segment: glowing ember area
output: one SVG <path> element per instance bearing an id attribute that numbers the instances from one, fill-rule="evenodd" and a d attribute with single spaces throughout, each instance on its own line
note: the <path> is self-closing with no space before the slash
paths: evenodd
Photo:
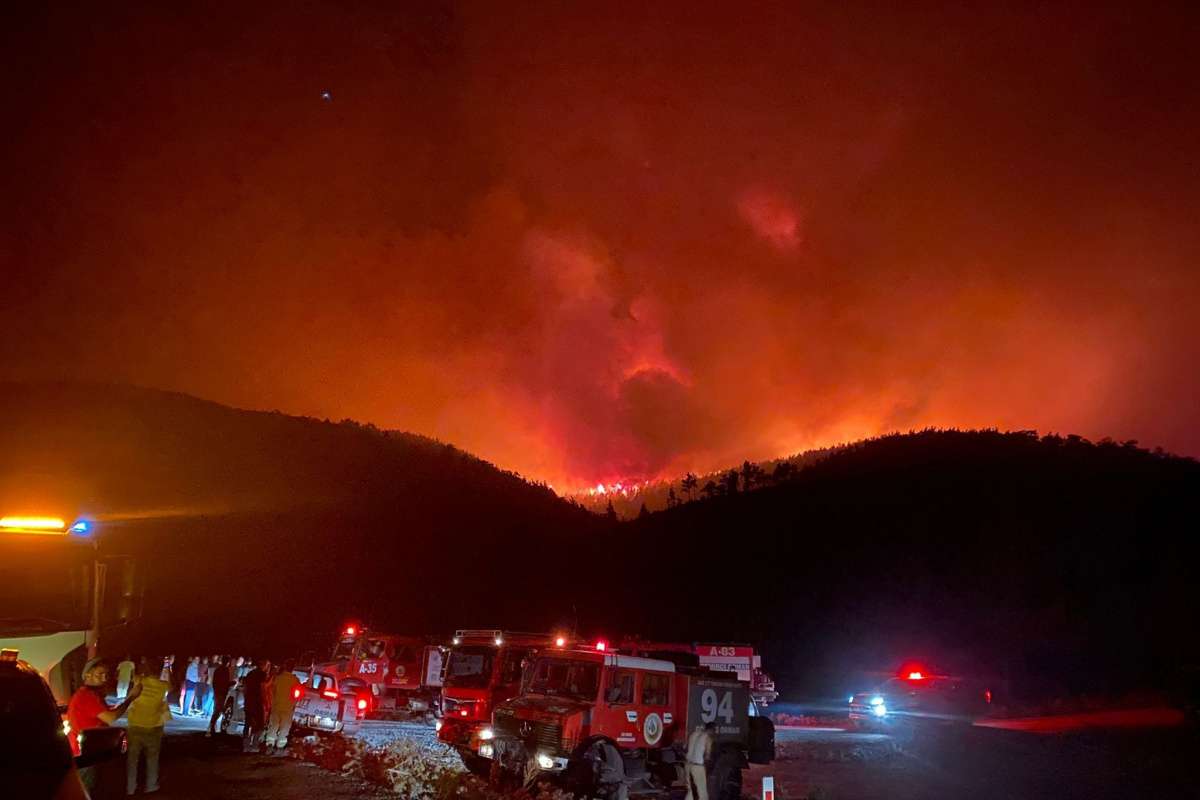
<path id="1" fill-rule="evenodd" d="M 174 389 L 238 406 L 365 421 L 434 436 L 566 493 L 622 494 L 648 480 L 707 472 L 892 431 L 934 426 L 1073 432 L 1200 454 L 1200 280 L 1194 133 L 1200 126 L 1189 27 L 1147 8 L 1134 26 L 1123 12 L 1089 8 L 1084 28 L 1074 8 L 946 14 L 909 9 L 863 12 L 841 3 L 796 14 L 709 12 L 693 3 L 629 15 L 556 4 L 535 10 L 500 4 L 451 4 L 440 13 L 413 14 L 401 4 L 349 12 L 316 2 L 278 14 L 242 12 L 233 19 L 173 6 L 152 18 L 104 9 L 62 20 L 32 5 L 15 41 L 6 110 L 22 127 L 0 152 L 6 182 L 0 228 L 7 326 L 0 379 L 94 379 Z"/>

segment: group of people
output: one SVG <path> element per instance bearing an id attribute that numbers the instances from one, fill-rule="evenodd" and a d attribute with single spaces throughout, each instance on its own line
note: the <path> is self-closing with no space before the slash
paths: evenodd
<path id="1" fill-rule="evenodd" d="M 293 662 L 286 662 L 281 669 L 264 659 L 256 664 L 243 657 L 194 657 L 185 662 L 178 679 L 174 679 L 175 660 L 172 655 L 163 659 L 139 658 L 136 662 L 128 656 L 117 665 L 114 688 L 108 663 L 98 657 L 87 661 L 82 672 L 83 685 L 73 695 L 68 706 L 68 737 L 74 753 L 80 754 L 80 734 L 87 730 L 112 725 L 123 716 L 127 716 L 126 794 L 134 795 L 139 787 L 141 761 L 145 761 L 144 793 L 159 791 L 159 764 L 163 732 L 174 711 L 182 716 L 207 714 L 210 721 L 205 735 L 212 737 L 223 714 L 228 713 L 226 699 L 240 682 L 244 717 L 243 752 L 260 752 L 262 745 L 271 753 L 282 755 L 287 747 L 293 714 L 301 682 L 293 672 Z M 95 767 L 82 767 L 79 774 L 90 793 L 96 778 Z M 116 705 L 108 705 L 109 691 L 115 688 Z M 170 702 L 178 698 L 175 709 Z"/>
<path id="2" fill-rule="evenodd" d="M 174 655 L 168 655 L 163 661 L 160 678 L 172 684 L 172 697 L 177 699 L 177 713 L 186 716 L 205 716 L 210 718 L 210 733 L 214 730 L 216 721 L 222 713 L 225 699 L 231 687 L 251 670 L 249 658 L 219 655 L 209 656 L 194 656 L 182 662 L 177 662 Z M 122 696 L 121 675 L 118 679 L 118 697 Z"/>
<path id="3" fill-rule="evenodd" d="M 295 706 L 299 696 L 301 683 L 294 673 L 294 662 L 286 661 L 281 667 L 272 665 L 270 661 L 264 660 L 254 666 L 242 680 L 244 725 L 243 730 L 243 751 L 248 752 L 260 752 L 260 746 L 275 754 L 282 754 L 287 746 Z"/>

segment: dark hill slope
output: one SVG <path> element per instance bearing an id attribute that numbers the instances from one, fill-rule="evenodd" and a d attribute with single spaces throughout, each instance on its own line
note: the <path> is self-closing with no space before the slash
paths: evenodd
<path id="1" fill-rule="evenodd" d="M 506 588 L 515 585 L 514 575 L 551 560 L 569 539 L 583 547 L 599 538 L 585 534 L 605 523 L 540 488 L 444 444 L 416 436 L 272 413 L 241 411 L 178 394 L 120 386 L 8 384 L 0 388 L 0 509 L 51 508 L 64 515 L 82 513 L 109 520 L 106 532 L 145 556 L 149 565 L 148 636 L 154 646 L 245 648 L 275 651 L 300 647 L 312 636 L 327 637 L 343 619 L 354 614 L 377 626 L 441 632 L 458 625 L 499 624 L 515 617 L 530 625 L 557 622 L 564 604 L 534 608 Z M 547 580 L 565 593 L 569 576 L 548 567 Z"/>
<path id="2" fill-rule="evenodd" d="M 985 432 L 929 432 L 880 438 L 852 446 L 806 469 L 785 485 L 686 505 L 629 524 L 629 547 L 643 596 L 672 598 L 658 628 L 699 637 L 738 636 L 765 641 L 775 670 L 791 684 L 842 690 L 854 669 L 891 664 L 907 656 L 922 656 L 955 666 L 998 670 L 1026 689 L 1106 689 L 1167 681 L 1179 664 L 1200 662 L 1196 643 L 1198 564 L 1196 511 L 1200 490 L 1200 464 L 1112 443 L 1092 444 L 1080 439 Z"/>

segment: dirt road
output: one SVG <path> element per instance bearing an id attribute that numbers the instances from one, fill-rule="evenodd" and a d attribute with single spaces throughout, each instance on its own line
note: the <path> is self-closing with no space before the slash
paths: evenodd
<path id="1" fill-rule="evenodd" d="M 384 798 L 396 800 L 395 796 L 370 785 L 292 759 L 241 753 L 241 738 L 230 736 L 204 737 L 203 724 L 196 720 L 177 719 L 169 727 L 163 743 L 161 763 L 161 792 L 149 796 L 169 800 L 312 800 L 349 800 L 353 798 Z M 124 797 L 124 759 L 118 759 L 105 767 L 104 790 L 94 800 Z"/>

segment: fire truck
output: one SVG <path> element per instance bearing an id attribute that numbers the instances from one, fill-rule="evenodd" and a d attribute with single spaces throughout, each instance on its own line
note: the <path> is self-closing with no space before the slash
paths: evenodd
<path id="1" fill-rule="evenodd" d="M 378 633 L 356 624 L 348 624 L 342 631 L 329 663 L 316 666 L 322 671 L 335 675 L 340 692 L 355 695 L 355 704 L 361 715 L 370 718 L 399 718 L 428 714 L 437 715 L 440 711 L 444 648 L 417 636 Z"/>
<path id="2" fill-rule="evenodd" d="M 0 519 L 0 650 L 13 651 L 43 676 L 60 706 L 64 708 L 81 681 L 80 670 L 90 657 L 115 655 L 126 646 L 127 626 L 141 615 L 142 590 L 134 559 L 106 552 L 94 522 L 82 519 L 69 524 L 59 517 L 29 516 L 6 516 Z"/>
<path id="3" fill-rule="evenodd" d="M 492 761 L 478 756 L 479 733 L 490 725 L 493 709 L 497 703 L 514 697 L 519 693 L 523 670 L 534 654 L 546 648 L 566 647 L 569 640 L 565 635 L 512 632 L 496 629 L 462 629 L 455 632 L 446 662 L 442 691 L 443 717 L 436 723 L 438 739 L 458 750 L 466 767 L 475 774 L 486 775 L 490 770 Z"/>
<path id="4" fill-rule="evenodd" d="M 748 684 L 722 672 L 680 665 L 668 660 L 626 655 L 601 649 L 559 650 L 555 648 L 539 651 L 526 671 L 519 696 L 496 705 L 491 726 L 480 732 L 479 756 L 494 760 L 496 773 L 525 785 L 547 778 L 587 797 L 605 791 L 599 766 L 611 762 L 606 755 L 615 749 L 623 765 L 623 782 L 631 795 L 666 797 L 685 786 L 684 765 L 687 740 L 694 728 L 711 723 L 714 743 L 709 770 L 709 796 L 715 800 L 739 800 L 743 770 L 751 764 L 768 764 L 774 759 L 774 727 L 768 718 L 755 714 Z"/>

